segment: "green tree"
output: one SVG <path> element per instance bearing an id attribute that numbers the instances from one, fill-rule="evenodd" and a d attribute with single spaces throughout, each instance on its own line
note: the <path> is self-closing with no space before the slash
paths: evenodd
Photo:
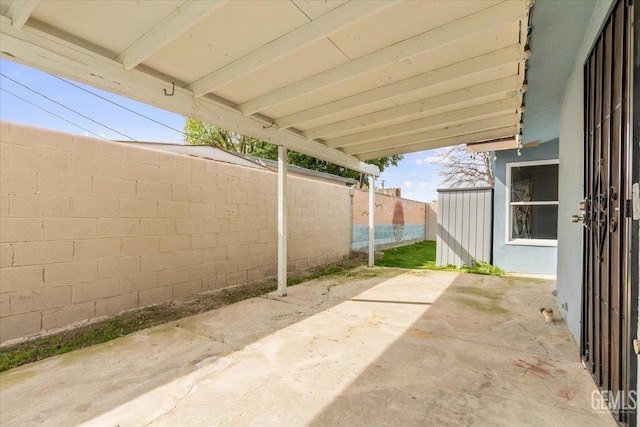
<path id="1" fill-rule="evenodd" d="M 190 118 L 186 118 L 184 130 L 184 139 L 186 143 L 195 145 L 208 144 L 216 146 L 223 149 L 266 159 L 277 160 L 278 153 L 277 146 L 255 138 L 250 137 Z M 289 150 L 287 158 L 288 163 L 294 165 L 308 169 L 359 180 L 361 188 L 366 181 L 364 176 L 358 172 L 303 154 Z M 396 166 L 403 157 L 401 154 L 377 159 L 368 160 L 367 163 L 377 165 L 381 171 L 390 166 Z"/>

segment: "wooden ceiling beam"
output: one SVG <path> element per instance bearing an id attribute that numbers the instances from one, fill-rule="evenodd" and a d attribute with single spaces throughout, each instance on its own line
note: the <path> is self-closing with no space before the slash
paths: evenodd
<path id="1" fill-rule="evenodd" d="M 370 113 L 349 119 L 307 130 L 302 134 L 309 139 L 315 139 L 349 131 L 354 133 L 363 128 L 384 123 L 401 117 L 413 115 L 424 115 L 434 111 L 438 111 L 455 107 L 464 108 L 497 99 L 504 95 L 515 92 L 514 88 L 520 87 L 521 77 L 515 75 L 457 90 L 400 106 Z"/>
<path id="2" fill-rule="evenodd" d="M 241 104 L 237 107 L 246 115 L 253 114 L 302 95 L 339 83 L 359 75 L 379 69 L 392 64 L 451 43 L 457 40 L 474 34 L 504 23 L 527 18 L 528 8 L 523 6 L 521 2 L 506 1 L 423 33 L 416 36 L 368 54 L 273 91 Z"/>
<path id="3" fill-rule="evenodd" d="M 173 11 L 170 15 L 153 27 L 116 57 L 115 60 L 122 63 L 125 70 L 131 70 L 155 53 L 183 34 L 195 25 L 203 20 L 222 7 L 229 0 L 189 0 Z"/>
<path id="4" fill-rule="evenodd" d="M 37 6 L 40 0 L 23 0 L 21 1 L 15 0 L 11 2 L 5 16 L 10 19 L 13 26 L 17 28 L 22 28 L 33 12 Z"/>
<path id="5" fill-rule="evenodd" d="M 358 155 L 369 152 L 378 151 L 388 147 L 399 147 L 416 143 L 470 134 L 499 128 L 503 128 L 512 125 L 516 125 L 519 119 L 519 114 L 513 113 L 502 116 L 491 118 L 449 127 L 413 134 L 371 142 L 361 144 L 344 148 L 342 151 L 351 155 Z"/>
<path id="6" fill-rule="evenodd" d="M 513 125 L 507 127 L 470 134 L 435 140 L 422 141 L 414 144 L 397 147 L 390 147 L 377 151 L 365 153 L 361 155 L 357 155 L 358 158 L 364 161 L 387 156 L 403 154 L 455 145 L 465 144 L 470 142 L 512 137 L 520 131 L 518 126 Z"/>
<path id="7" fill-rule="evenodd" d="M 203 77 L 186 87 L 198 97 L 202 96 L 225 84 L 259 69 L 285 56 L 295 52 L 319 40 L 327 37 L 374 14 L 379 13 L 397 2 L 383 0 L 371 2 L 357 1 L 350 1 L 305 24 L 246 55 Z"/>
<path id="8" fill-rule="evenodd" d="M 508 99 L 475 106 L 429 117 L 360 133 L 346 136 L 325 141 L 326 145 L 332 148 L 342 148 L 378 140 L 392 138 L 404 134 L 435 129 L 446 128 L 464 123 L 500 116 L 510 113 L 515 113 L 520 107 L 520 101 L 514 97 Z"/>
<path id="9" fill-rule="evenodd" d="M 281 128 L 291 128 L 303 123 L 357 108 L 381 101 L 386 100 L 411 92 L 420 90 L 447 82 L 457 80 L 513 63 L 521 61 L 525 56 L 529 56 L 529 53 L 525 53 L 521 44 L 515 44 L 510 46 L 465 60 L 431 71 L 357 94 L 279 118 L 274 122 Z"/>

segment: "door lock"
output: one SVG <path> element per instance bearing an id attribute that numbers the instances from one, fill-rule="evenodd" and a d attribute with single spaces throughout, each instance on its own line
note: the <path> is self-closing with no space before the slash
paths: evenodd
<path id="1" fill-rule="evenodd" d="M 589 206 L 589 199 L 585 198 L 578 203 L 578 209 L 584 213 L 580 215 L 572 215 L 571 220 L 571 222 L 576 223 L 584 223 L 582 224 L 586 226 L 586 217 L 587 213 L 586 212 Z"/>
<path id="2" fill-rule="evenodd" d="M 584 220 L 584 216 L 582 215 L 572 215 L 571 220 L 571 222 L 576 223 L 583 222 Z"/>

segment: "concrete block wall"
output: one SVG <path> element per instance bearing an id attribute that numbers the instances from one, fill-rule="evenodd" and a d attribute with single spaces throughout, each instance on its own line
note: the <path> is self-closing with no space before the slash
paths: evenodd
<path id="1" fill-rule="evenodd" d="M 276 275 L 277 254 L 276 229 L 276 174 L 270 171 L 237 166 L 181 155 L 1 122 L 0 127 L 0 343 L 63 327 L 71 324 L 204 291 L 262 280 Z M 298 270 L 338 260 L 349 253 L 351 216 L 350 190 L 346 187 L 289 176 L 289 270 Z"/>
<path id="2" fill-rule="evenodd" d="M 437 237 L 437 222 L 438 202 L 432 202 L 426 204 L 426 240 L 436 241 Z"/>
<path id="3" fill-rule="evenodd" d="M 428 219 L 426 203 L 375 193 L 375 241 L 376 249 L 381 249 L 404 245 L 426 239 L 426 227 Z M 354 188 L 353 203 L 353 226 L 352 249 L 356 250 L 368 248 L 369 192 Z"/>

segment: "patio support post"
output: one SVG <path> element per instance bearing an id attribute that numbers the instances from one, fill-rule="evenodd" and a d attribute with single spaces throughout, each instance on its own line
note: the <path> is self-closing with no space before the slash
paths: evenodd
<path id="1" fill-rule="evenodd" d="M 369 244 L 368 246 L 369 250 L 368 263 L 369 267 L 374 267 L 375 243 L 375 176 L 371 175 L 369 177 Z"/>
<path id="2" fill-rule="evenodd" d="M 286 195 L 287 173 L 287 148 L 284 146 L 278 146 L 278 292 L 279 296 L 287 296 L 287 266 L 288 262 L 287 251 L 287 202 Z"/>

